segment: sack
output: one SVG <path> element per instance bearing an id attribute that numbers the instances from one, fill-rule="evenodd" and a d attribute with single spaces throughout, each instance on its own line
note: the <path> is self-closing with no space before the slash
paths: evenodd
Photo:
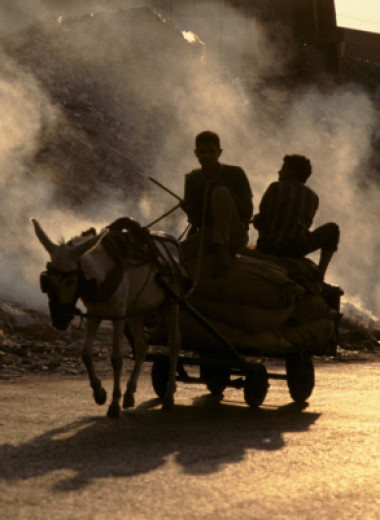
<path id="1" fill-rule="evenodd" d="M 282 331 L 284 338 L 300 350 L 306 352 L 310 352 L 330 354 L 335 354 L 336 345 L 337 341 L 336 336 L 335 322 L 330 319 L 319 319 L 294 327 L 285 327 Z"/>
<path id="2" fill-rule="evenodd" d="M 296 303 L 295 309 L 291 317 L 292 321 L 297 325 L 309 322 L 317 319 L 328 318 L 332 319 L 332 311 L 329 306 L 321 296 L 317 296 L 310 294 L 306 294 Z"/>
<path id="3" fill-rule="evenodd" d="M 250 243 L 244 250 L 242 254 L 252 258 L 258 259 L 267 262 L 276 264 L 285 269 L 289 277 L 303 287 L 308 292 L 316 295 L 320 295 L 322 290 L 322 285 L 320 278 L 320 273 L 318 267 L 311 259 L 303 257 L 301 258 L 293 258 L 270 255 L 262 252 Z"/>
<path id="4" fill-rule="evenodd" d="M 198 297 L 204 297 L 210 300 L 267 309 L 278 309 L 287 307 L 293 304 L 299 296 L 305 292 L 303 288 L 293 281 L 289 279 L 286 270 L 282 267 L 270 262 L 238 255 L 233 258 L 229 270 L 220 278 L 211 277 L 212 255 L 205 255 L 202 260 L 202 270 L 200 279 L 193 294 Z M 196 274 L 196 260 L 192 259 L 186 263 L 193 280 Z"/>
<path id="5" fill-rule="evenodd" d="M 224 302 L 193 296 L 189 299 L 189 303 L 194 306 L 197 310 L 207 318 L 211 318 L 246 331 L 250 333 L 255 333 L 263 331 L 270 331 L 275 330 L 284 325 L 295 310 L 295 303 L 279 309 L 268 309 Z"/>
<path id="6" fill-rule="evenodd" d="M 274 331 L 263 331 L 255 334 L 251 334 L 232 326 L 214 319 L 206 320 L 236 349 L 243 355 L 280 356 L 297 352 L 302 352 L 321 355 L 334 355 L 336 347 L 336 339 L 334 322 L 329 319 L 323 319 L 312 321 L 306 324 L 294 327 L 287 326 Z M 187 313 L 182 311 L 180 315 L 180 324 L 182 340 L 182 348 L 192 350 L 199 351 L 203 354 L 209 353 L 213 354 L 222 353 L 226 355 L 231 352 L 222 342 L 203 327 L 200 323 Z"/>
<path id="7" fill-rule="evenodd" d="M 242 354 L 253 355 L 280 355 L 294 352 L 294 346 L 284 338 L 281 332 L 272 332 L 266 331 L 254 334 L 252 334 L 217 320 L 211 319 L 207 319 L 208 323 L 236 349 Z M 199 351 L 204 355 L 222 355 L 227 357 L 231 353 L 231 349 L 224 345 L 221 341 L 202 326 L 196 319 L 185 312 L 181 310 L 180 317 L 181 343 L 183 349 Z"/>

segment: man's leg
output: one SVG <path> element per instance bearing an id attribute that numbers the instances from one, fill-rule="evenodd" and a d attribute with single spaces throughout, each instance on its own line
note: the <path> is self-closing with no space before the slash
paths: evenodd
<path id="1" fill-rule="evenodd" d="M 211 196 L 212 224 L 212 231 L 211 240 L 212 244 L 226 245 L 231 253 L 236 253 L 242 250 L 248 244 L 248 233 L 247 226 L 242 222 L 234 199 L 226 187 L 217 187 L 212 191 Z"/>
<path id="2" fill-rule="evenodd" d="M 234 200 L 229 191 L 226 187 L 221 186 L 213 189 L 210 200 L 211 204 L 212 220 L 212 229 L 211 242 L 213 246 L 215 255 L 213 269 L 215 276 L 221 276 L 229 267 L 231 259 L 231 255 L 241 250 L 248 243 L 248 233 L 244 224 L 241 220 Z"/>
<path id="3" fill-rule="evenodd" d="M 321 252 L 319 264 L 319 270 L 320 270 L 323 277 L 324 277 L 327 270 L 327 268 L 335 252 L 335 250 L 331 250 L 321 249 Z"/>
<path id="4" fill-rule="evenodd" d="M 304 256 L 319 249 L 321 249 L 319 264 L 319 268 L 323 278 L 325 274 L 332 257 L 337 250 L 340 237 L 340 231 L 338 226 L 334 223 L 328 223 L 321 226 L 309 234 L 307 239 L 303 245 L 302 252 Z"/>
<path id="5" fill-rule="evenodd" d="M 216 187 L 212 192 L 210 196 L 210 207 L 212 218 L 212 223 L 204 228 L 203 232 L 199 232 L 186 238 L 181 244 L 182 254 L 185 261 L 191 259 L 198 258 L 201 248 L 202 256 L 206 253 L 213 253 L 214 257 L 213 271 L 215 276 L 221 276 L 228 269 L 231 259 L 231 255 L 240 251 L 248 244 L 248 231 L 244 223 L 241 220 L 235 202 L 228 189 L 224 187 Z"/>
<path id="6" fill-rule="evenodd" d="M 182 256 L 185 261 L 191 259 L 198 258 L 200 251 L 202 246 L 202 255 L 211 251 L 211 240 L 212 232 L 211 228 L 206 228 L 202 235 L 199 231 L 183 240 L 181 243 Z"/>

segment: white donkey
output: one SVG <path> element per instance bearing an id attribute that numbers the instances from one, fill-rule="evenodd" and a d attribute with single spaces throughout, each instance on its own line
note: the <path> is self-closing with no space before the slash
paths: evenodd
<path id="1" fill-rule="evenodd" d="M 117 270 L 117 263 L 101 243 L 108 231 L 107 229 L 94 236 L 77 237 L 66 243 L 55 244 L 50 240 L 37 221 L 31 218 L 35 232 L 39 240 L 50 256 L 50 261 L 47 265 L 47 271 L 41 274 L 41 289 L 48 293 L 50 310 L 53 326 L 62 330 L 67 329 L 77 310 L 74 305 L 80 297 L 87 308 L 87 318 L 85 336 L 82 353 L 82 358 L 87 370 L 94 397 L 97 404 L 104 404 L 106 400 L 106 392 L 95 372 L 92 349 L 97 330 L 102 319 L 109 319 L 113 321 L 112 361 L 114 380 L 112 401 L 106 414 L 110 417 L 118 417 L 120 412 L 120 378 L 122 365 L 121 346 L 127 317 L 129 326 L 135 342 L 135 363 L 124 394 L 123 408 L 134 406 L 134 395 L 140 370 L 145 358 L 148 345 L 144 336 L 143 323 L 143 315 L 153 310 L 162 309 L 168 330 L 168 343 L 170 354 L 170 371 L 165 395 L 163 399 L 163 409 L 171 409 L 174 402 L 176 368 L 180 346 L 179 315 L 178 299 L 170 297 L 158 279 L 160 267 L 166 263 L 165 270 L 170 272 L 169 293 L 178 294 L 181 289 L 181 271 L 178 266 L 179 262 L 178 244 L 172 239 L 163 244 L 163 240 L 153 235 L 151 239 L 155 244 L 157 254 L 154 258 L 141 260 L 132 257 L 123 262 L 117 281 L 114 275 Z M 94 289 L 92 296 L 89 287 Z"/>

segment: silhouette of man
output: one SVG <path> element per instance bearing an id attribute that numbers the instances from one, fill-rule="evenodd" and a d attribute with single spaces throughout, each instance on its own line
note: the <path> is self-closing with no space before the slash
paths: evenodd
<path id="1" fill-rule="evenodd" d="M 259 236 L 256 247 L 262 252 L 273 255 L 299 258 L 317 250 L 321 250 L 319 265 L 320 274 L 323 279 L 330 261 L 338 246 L 340 234 L 339 227 L 334 223 L 327 223 L 310 232 L 310 228 L 319 205 L 319 197 L 305 184 L 312 172 L 312 167 L 309 159 L 301 155 L 286 155 L 283 160 L 283 165 L 279 172 L 279 181 L 271 183 L 263 196 L 259 208 L 259 213 L 253 218 L 253 225 L 258 230 Z"/>
<path id="2" fill-rule="evenodd" d="M 219 159 L 222 153 L 219 137 L 215 132 L 205 131 L 196 136 L 194 152 L 201 166 L 185 176 L 184 201 L 182 206 L 187 215 L 191 227 L 186 240 L 182 242 L 182 248 L 185 260 L 198 254 L 201 246 L 204 252 L 212 252 L 214 257 L 212 268 L 213 276 L 218 277 L 223 275 L 229 267 L 232 255 L 243 249 L 248 244 L 248 232 L 249 222 L 253 215 L 252 192 L 248 179 L 243 169 L 237 166 L 231 166 L 220 163 Z"/>

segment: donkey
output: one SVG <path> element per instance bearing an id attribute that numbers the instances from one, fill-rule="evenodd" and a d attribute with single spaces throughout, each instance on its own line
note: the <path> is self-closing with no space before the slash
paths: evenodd
<path id="1" fill-rule="evenodd" d="M 123 398 L 123 408 L 133 407 L 135 403 L 134 395 L 138 378 L 148 347 L 144 334 L 144 314 L 158 310 L 162 311 L 167 328 L 170 357 L 170 369 L 166 392 L 162 401 L 162 409 L 172 409 L 174 402 L 176 368 L 180 345 L 179 316 L 179 299 L 173 296 L 182 290 L 182 271 L 180 265 L 178 243 L 172 238 L 164 241 L 160 236 L 150 235 L 155 254 L 144 258 L 134 256 L 132 251 L 122 264 L 116 262 L 112 255 L 107 251 L 102 242 L 109 232 L 108 228 L 93 236 L 81 236 L 59 244 L 53 244 L 36 219 L 32 218 L 35 234 L 50 256 L 46 271 L 41 274 L 41 290 L 48 293 L 50 312 L 53 326 L 61 330 L 66 330 L 75 314 L 81 312 L 74 306 L 79 298 L 83 301 L 87 311 L 86 329 L 82 352 L 82 358 L 86 368 L 96 404 L 103 405 L 106 400 L 106 392 L 95 372 L 92 349 L 98 327 L 103 319 L 110 319 L 113 323 L 113 334 L 111 358 L 113 370 L 113 389 L 112 400 L 107 413 L 108 417 L 118 417 L 120 413 L 120 380 L 122 364 L 121 347 L 126 320 L 134 340 L 135 362 Z M 164 267 L 166 284 L 160 283 L 160 271 Z M 112 274 L 119 270 L 116 283 Z M 134 222 L 131 218 L 123 220 Z"/>

